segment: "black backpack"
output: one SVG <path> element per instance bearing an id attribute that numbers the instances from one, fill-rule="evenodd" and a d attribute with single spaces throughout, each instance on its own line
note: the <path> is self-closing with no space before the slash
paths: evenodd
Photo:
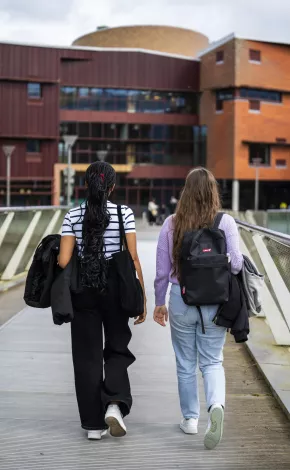
<path id="1" fill-rule="evenodd" d="M 216 218 L 211 228 L 203 228 L 185 233 L 182 244 L 180 263 L 180 278 L 181 294 L 184 302 L 188 305 L 197 307 L 201 318 L 202 326 L 204 332 L 204 325 L 200 306 L 205 305 L 221 305 L 229 300 L 231 279 L 231 265 L 227 250 L 226 240 L 224 232 L 218 228 L 224 213 L 219 213 Z"/>

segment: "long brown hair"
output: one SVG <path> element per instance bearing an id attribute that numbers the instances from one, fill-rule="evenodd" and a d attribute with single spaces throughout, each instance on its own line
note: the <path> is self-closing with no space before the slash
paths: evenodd
<path id="1" fill-rule="evenodd" d="M 180 254 L 182 242 L 185 232 L 212 225 L 217 214 L 221 207 L 221 202 L 217 182 L 213 174 L 205 168 L 196 168 L 189 173 L 186 179 L 185 186 L 182 192 L 181 196 L 174 219 L 173 254 L 173 273 L 178 276 Z"/>

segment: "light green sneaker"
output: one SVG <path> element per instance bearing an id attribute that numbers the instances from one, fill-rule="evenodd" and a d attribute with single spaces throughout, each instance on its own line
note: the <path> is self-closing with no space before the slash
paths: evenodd
<path id="1" fill-rule="evenodd" d="M 205 435 L 204 442 L 205 447 L 210 450 L 214 449 L 220 442 L 222 438 L 223 433 L 224 417 L 224 408 L 220 405 L 216 404 L 211 407 L 209 415 L 209 422 L 207 430 Z"/>

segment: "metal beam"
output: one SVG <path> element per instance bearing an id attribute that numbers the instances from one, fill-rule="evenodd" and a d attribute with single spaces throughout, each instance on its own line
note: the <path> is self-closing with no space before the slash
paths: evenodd
<path id="1" fill-rule="evenodd" d="M 34 214 L 34 215 L 31 221 L 22 238 L 12 256 L 2 276 L 0 280 L 7 281 L 11 280 L 16 273 L 22 258 L 27 248 L 36 227 L 43 212 L 39 211 Z"/>
<path id="2" fill-rule="evenodd" d="M 0 228 L 0 248 L 2 244 L 10 226 L 15 214 L 14 212 L 9 212 L 6 217 L 3 223 Z"/>
<path id="3" fill-rule="evenodd" d="M 266 246 L 264 241 L 261 236 L 257 234 L 253 236 L 253 241 L 256 247 L 258 253 L 263 264 L 265 270 L 272 285 L 277 299 L 284 316 L 284 318 L 288 326 L 288 331 L 290 328 L 290 293 L 275 263 Z"/>
<path id="4" fill-rule="evenodd" d="M 282 314 L 272 296 L 265 282 L 262 293 L 262 302 L 263 312 L 265 316 L 274 337 L 276 344 L 282 346 L 290 346 L 290 333 L 284 318 L 283 318 Z M 241 251 L 252 260 L 252 258 L 241 236 L 240 239 L 240 243 Z"/>

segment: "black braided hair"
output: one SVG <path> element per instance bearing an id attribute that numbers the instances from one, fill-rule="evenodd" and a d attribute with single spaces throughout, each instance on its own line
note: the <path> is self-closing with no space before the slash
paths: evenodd
<path id="1" fill-rule="evenodd" d="M 107 208 L 107 204 L 108 198 L 116 182 L 116 175 L 115 171 L 111 165 L 105 162 L 98 161 L 90 165 L 87 169 L 85 179 L 87 187 L 87 196 L 85 202 L 85 211 L 83 219 L 82 234 L 81 261 L 81 274 L 83 286 L 96 288 L 101 292 L 106 288 L 107 282 L 107 273 L 108 265 L 105 256 L 104 233 L 110 222 L 110 214 Z"/>

